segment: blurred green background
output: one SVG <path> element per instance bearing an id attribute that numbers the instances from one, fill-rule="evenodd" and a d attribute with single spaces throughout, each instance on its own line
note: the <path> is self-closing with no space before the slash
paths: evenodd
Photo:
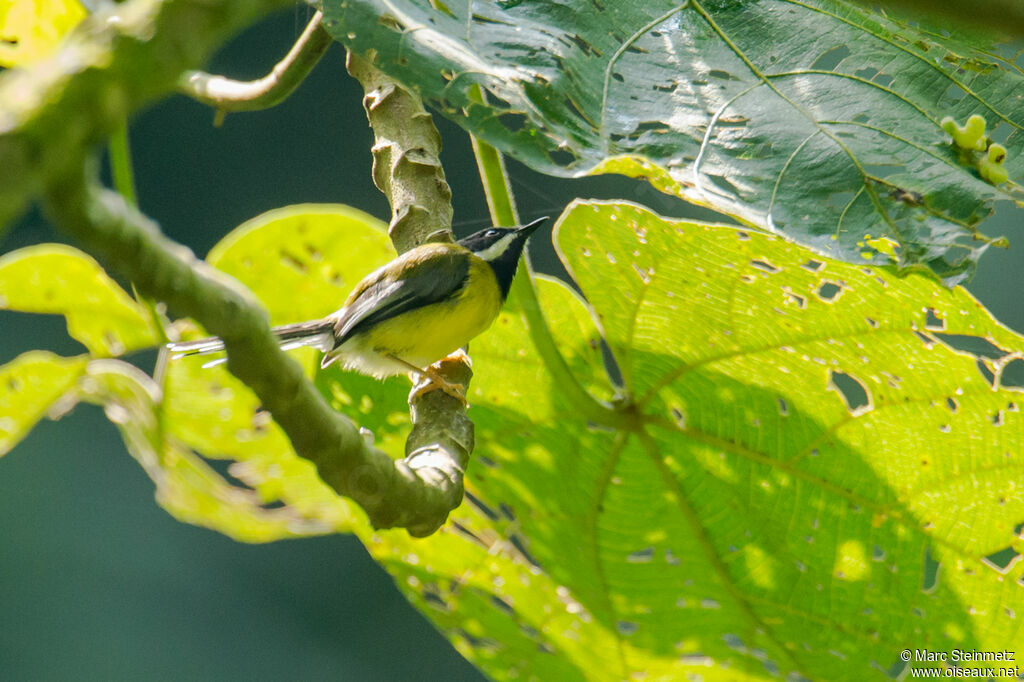
<path id="1" fill-rule="evenodd" d="M 0 464 L 0 680 L 261 680 L 266 679 L 477 680 L 482 678 L 403 597 L 354 537 L 338 536 L 251 546 L 173 520 L 154 503 L 152 483 L 126 452 L 117 433 L 96 408 L 81 406 L 58 423 L 44 422 Z M 140 206 L 172 237 L 203 255 L 231 228 L 269 209 L 300 202 L 345 202 L 387 220 L 390 209 L 370 179 L 370 134 L 361 105 L 361 90 L 344 72 L 344 51 L 334 46 L 301 89 L 280 107 L 263 112 L 230 115 L 220 129 L 212 126 L 214 112 L 180 96 L 172 98 L 133 119 L 131 130 Z M 545 178 L 511 163 L 522 218 L 555 215 L 575 196 L 630 199 L 666 215 L 707 218 L 713 215 L 660 194 L 645 184 L 609 176 L 576 181 Z M 998 216 L 982 227 L 987 234 L 1010 236 L 1012 249 L 988 253 L 970 288 L 1004 324 L 1024 331 L 1024 235 L 1019 234 L 1020 211 L 1001 206 Z M 211 71 L 243 79 L 260 77 L 286 52 L 311 13 L 299 8 L 276 15 L 240 36 L 208 65 Z M 456 231 L 461 236 L 488 224 L 486 206 L 465 132 L 438 118 L 445 144 L 442 158 L 454 195 Z M 0 364 L 29 349 L 42 347 L 69 355 L 82 349 L 66 335 L 62 319 L 0 312 Z M 63 241 L 37 213 L 30 213 L 0 241 L 0 252 L 43 241 Z M 533 240 L 533 258 L 544 271 L 559 272 L 546 232 Z M 151 370 L 154 354 L 139 358 L 141 366 Z"/>

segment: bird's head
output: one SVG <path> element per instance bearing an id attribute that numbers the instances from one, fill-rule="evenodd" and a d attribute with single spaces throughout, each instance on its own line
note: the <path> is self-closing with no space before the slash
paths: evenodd
<path id="1" fill-rule="evenodd" d="M 458 241 L 459 244 L 490 264 L 494 271 L 502 292 L 502 298 L 507 297 L 521 255 L 529 236 L 549 218 L 545 216 L 522 226 L 509 228 L 501 227 L 491 227 L 472 234 Z"/>

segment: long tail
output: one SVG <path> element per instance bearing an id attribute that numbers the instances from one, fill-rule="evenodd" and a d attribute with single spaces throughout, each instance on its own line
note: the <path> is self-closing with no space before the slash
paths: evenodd
<path id="1" fill-rule="evenodd" d="M 272 329 L 283 351 L 306 346 L 317 347 L 325 353 L 333 348 L 334 334 L 334 321 L 331 317 L 317 320 L 281 326 Z M 167 344 L 167 349 L 174 353 L 171 360 L 193 355 L 207 355 L 224 350 L 224 343 L 218 336 L 192 341 Z M 203 368 L 210 367 L 226 362 L 226 358 L 219 358 L 203 364 Z"/>

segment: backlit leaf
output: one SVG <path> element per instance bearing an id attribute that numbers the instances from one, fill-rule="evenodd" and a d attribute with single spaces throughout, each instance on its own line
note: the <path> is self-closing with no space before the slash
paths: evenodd
<path id="1" fill-rule="evenodd" d="M 73 389 L 78 379 L 85 369 L 87 358 L 63 358 L 44 351 L 29 351 L 0 367 L 0 456 L 9 452 L 61 398 Z"/>
<path id="2" fill-rule="evenodd" d="M 88 14 L 79 0 L 4 0 L 0 5 L 0 66 L 9 67 L 25 65 L 51 54 L 64 35 L 78 24 Z"/>
<path id="3" fill-rule="evenodd" d="M 37 313 L 60 314 L 66 317 L 69 334 L 84 345 L 95 356 L 119 355 L 129 351 L 155 345 L 157 338 L 147 311 L 130 297 L 103 270 L 95 260 L 74 248 L 58 244 L 41 244 L 20 249 L 0 257 L 0 309 Z"/>
<path id="4" fill-rule="evenodd" d="M 563 259 L 587 297 L 623 374 L 626 422 L 584 418 L 539 364 L 512 302 L 499 323 L 474 344 L 475 377 L 471 400 L 478 445 L 467 479 L 467 502 L 437 536 L 415 541 L 398 532 L 368 536 L 368 546 L 415 602 L 473 662 L 495 679 L 626 679 L 641 673 L 656 679 L 775 679 L 881 680 L 905 667 L 898 654 L 904 649 L 989 651 L 1012 649 L 1022 635 L 1019 619 L 1024 600 L 1016 526 L 1023 520 L 1024 422 L 1020 415 L 1024 339 L 1002 327 L 962 289 L 947 290 L 929 276 L 896 277 L 884 269 L 842 264 L 769 236 L 728 227 L 667 221 L 631 204 L 577 203 L 558 222 L 556 241 Z M 589 342 L 564 321 L 589 314 L 569 297 L 544 311 L 570 357 L 585 358 L 574 373 L 597 376 L 600 360 L 584 352 Z"/>

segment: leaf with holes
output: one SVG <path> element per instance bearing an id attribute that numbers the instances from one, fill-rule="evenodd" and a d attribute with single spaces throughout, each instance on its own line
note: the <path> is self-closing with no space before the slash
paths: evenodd
<path id="1" fill-rule="evenodd" d="M 341 306 L 351 288 L 371 271 L 395 256 L 382 222 L 360 211 L 342 205 L 296 205 L 270 211 L 245 223 L 221 240 L 210 252 L 209 263 L 245 284 L 266 306 L 273 324 L 284 324 L 323 317 Z M 263 409 L 254 393 L 222 367 L 203 368 L 208 358 L 180 358 L 169 363 L 165 374 L 163 407 L 169 435 L 208 458 L 236 460 L 227 468 L 230 474 L 255 490 L 264 502 L 283 505 L 326 530 L 349 530 L 353 519 L 363 518 L 358 510 L 321 481 L 312 463 L 296 455 L 284 433 Z M 308 348 L 291 350 L 333 405 L 375 434 L 377 447 L 401 456 L 409 426 L 404 380 L 395 378 L 384 383 L 334 367 L 321 371 L 318 351 Z M 202 335 L 201 331 L 190 329 L 186 335 Z"/>
<path id="2" fill-rule="evenodd" d="M 85 370 L 87 358 L 65 358 L 43 351 L 30 351 L 19 356 L 11 362 L 0 366 L 0 455 L 4 455 L 26 436 L 30 430 L 74 388 L 76 382 Z"/>
<path id="3" fill-rule="evenodd" d="M 846 261 L 928 266 L 951 284 L 967 276 L 990 241 L 976 230 L 998 198 L 1024 199 L 1019 184 L 989 185 L 977 171 L 978 152 L 961 153 L 939 125 L 946 115 L 960 122 L 977 113 L 988 121 L 990 134 L 1009 149 L 1005 170 L 1018 181 L 1024 176 L 1024 107 L 1020 107 L 1024 76 L 999 46 L 964 43 L 843 2 L 825 0 L 678 1 L 609 2 L 578 0 L 556 3 L 484 1 L 442 4 L 423 0 L 332 0 L 324 3 L 327 30 L 339 41 L 418 92 L 425 101 L 479 137 L 541 172 L 566 175 L 613 172 L 648 178 L 657 188 L 718 209 L 758 227 L 774 230 L 823 253 Z M 487 91 L 487 105 L 473 101 L 476 85 Z"/>
<path id="4" fill-rule="evenodd" d="M 150 318 L 145 308 L 137 303 L 107 275 L 95 260 L 74 248 L 59 244 L 41 244 L 20 249 L 0 257 L 0 308 L 24 312 L 65 315 L 69 334 L 84 345 L 95 356 L 111 356 L 154 345 L 157 340 Z"/>
<path id="5" fill-rule="evenodd" d="M 322 521 L 305 517 L 290 506 L 265 508 L 265 501 L 248 488 L 230 483 L 204 460 L 167 432 L 161 410 L 161 391 L 153 380 L 135 367 L 118 360 L 95 360 L 88 364 L 87 373 L 80 384 L 79 395 L 82 400 L 102 405 L 109 420 L 119 428 L 128 450 L 155 483 L 157 502 L 178 520 L 211 528 L 242 541 L 259 542 L 328 532 L 335 530 Z"/>
<path id="6" fill-rule="evenodd" d="M 576 203 L 559 220 L 556 240 L 562 258 L 592 306 L 597 323 L 567 323 L 587 317 L 587 308 L 561 284 L 541 282 L 545 314 L 574 373 L 603 399 L 615 393 L 592 346 L 601 328 L 624 381 L 604 419 L 583 415 L 541 366 L 512 301 L 496 326 L 472 345 L 476 374 L 470 397 L 478 447 L 467 477 L 467 500 L 440 534 L 422 541 L 391 533 L 365 537 L 369 549 L 464 654 L 495 679 L 626 679 L 638 673 L 658 678 L 882 680 L 903 670 L 902 649 L 996 651 L 1014 648 L 1024 634 L 1016 615 L 1024 611 L 1024 571 L 1018 563 L 1018 524 L 1024 521 L 1024 421 L 1020 413 L 1024 339 L 1002 327 L 963 289 L 946 290 L 928 275 L 894 276 L 884 270 L 826 259 L 772 236 L 721 226 L 666 221 L 632 204 Z"/>

